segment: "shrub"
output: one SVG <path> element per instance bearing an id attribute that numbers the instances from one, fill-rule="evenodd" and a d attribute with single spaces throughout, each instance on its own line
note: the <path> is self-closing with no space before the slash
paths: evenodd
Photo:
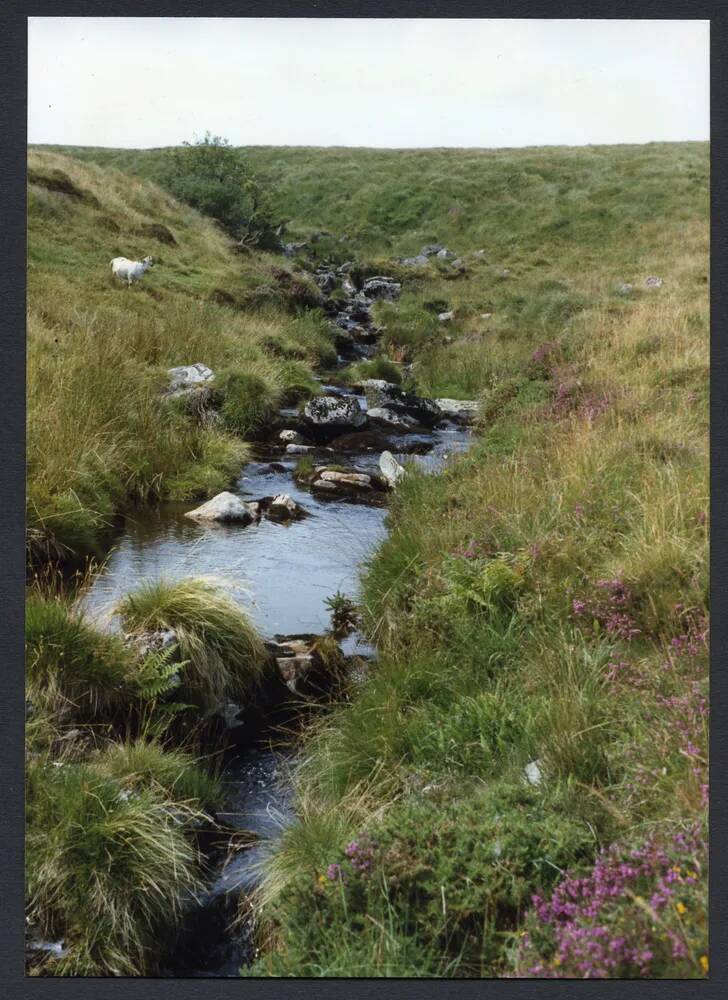
<path id="1" fill-rule="evenodd" d="M 677 830 L 671 837 L 653 836 L 631 848 L 616 844 L 601 854 L 593 868 L 565 876 L 555 887 L 548 899 L 535 894 L 516 959 L 518 974 L 543 978 L 699 978 L 708 974 L 707 882 L 703 874 L 707 861 L 707 846 L 700 828 Z"/>
<path id="2" fill-rule="evenodd" d="M 586 823 L 570 819 L 558 805 L 525 786 L 499 785 L 487 793 L 454 799 L 447 792 L 427 798 L 411 797 L 390 808 L 384 818 L 344 845 L 318 871 L 302 870 L 285 899 L 278 902 L 285 912 L 285 937 L 280 951 L 295 954 L 300 974 L 312 974 L 315 966 L 330 967 L 338 949 L 348 951 L 351 938 L 362 938 L 372 950 L 378 937 L 373 928 L 385 923 L 405 955 L 408 943 L 432 957 L 420 974 L 443 974 L 446 967 L 460 975 L 482 975 L 499 953 L 499 937 L 516 926 L 533 893 L 552 887 L 562 870 L 591 853 L 595 841 Z M 368 965 L 376 967 L 376 956 L 370 953 Z M 307 934 L 305 959 L 303 946 L 302 933 Z M 388 974 L 403 974 L 397 967 Z"/>
<path id="3" fill-rule="evenodd" d="M 181 147 L 175 147 L 166 152 L 167 162 L 163 176 L 165 184 L 175 196 L 218 221 L 242 244 L 274 248 L 277 243 L 268 195 L 256 179 L 240 151 L 232 148 L 227 140 L 207 132 L 203 138 L 192 143 L 184 142 Z"/>
<path id="4" fill-rule="evenodd" d="M 223 700 L 250 695 L 261 676 L 267 660 L 265 647 L 244 611 L 229 598 L 202 580 L 189 579 L 176 582 L 162 580 L 146 583 L 122 600 L 117 609 L 126 628 L 140 634 L 172 629 L 176 634 L 180 657 L 185 661 L 180 696 L 201 699 L 203 706 L 213 711 Z"/>

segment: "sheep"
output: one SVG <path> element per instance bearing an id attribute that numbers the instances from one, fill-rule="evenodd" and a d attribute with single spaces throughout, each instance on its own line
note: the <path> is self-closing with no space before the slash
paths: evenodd
<path id="1" fill-rule="evenodd" d="M 130 287 L 132 283 L 140 278 L 154 263 L 152 256 L 147 256 L 140 262 L 130 260 L 124 257 L 118 257 L 113 259 L 110 263 L 113 276 L 127 282 L 127 287 Z"/>

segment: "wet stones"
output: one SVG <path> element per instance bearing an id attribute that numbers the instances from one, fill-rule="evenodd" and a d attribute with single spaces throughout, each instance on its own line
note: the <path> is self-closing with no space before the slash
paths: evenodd
<path id="1" fill-rule="evenodd" d="M 368 410 L 369 421 L 390 433 L 401 434 L 416 432 L 421 426 L 416 419 L 405 414 L 388 407 L 373 407 Z"/>
<path id="2" fill-rule="evenodd" d="M 259 510 L 256 505 L 247 503 L 234 494 L 224 491 L 194 510 L 186 512 L 184 516 L 197 521 L 245 525 L 249 524 L 259 516 Z"/>
<path id="3" fill-rule="evenodd" d="M 343 468 L 339 466 L 316 466 L 308 478 L 312 491 L 322 499 L 328 498 L 349 500 L 356 502 L 376 503 L 383 499 L 389 484 L 383 477 L 374 472 L 363 472 L 354 468 Z"/>
<path id="4" fill-rule="evenodd" d="M 288 494 L 279 494 L 269 500 L 268 506 L 264 506 L 261 500 L 261 504 L 267 517 L 271 520 L 281 522 L 285 521 L 298 520 L 308 516 L 308 512 Z"/>

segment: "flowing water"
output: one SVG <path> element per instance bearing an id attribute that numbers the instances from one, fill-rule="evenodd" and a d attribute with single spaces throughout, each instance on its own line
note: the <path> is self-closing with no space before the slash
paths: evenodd
<path id="1" fill-rule="evenodd" d="M 310 491 L 297 485 L 291 475 L 298 457 L 270 454 L 246 465 L 234 490 L 249 500 L 286 492 L 311 514 L 302 520 L 280 523 L 265 519 L 247 526 L 198 523 L 183 517 L 190 504 L 169 504 L 127 519 L 121 539 L 83 599 L 90 615 L 112 621 L 111 608 L 121 597 L 148 579 L 206 578 L 224 587 L 245 609 L 266 639 L 280 634 L 323 633 L 330 627 L 330 612 L 325 599 L 339 591 L 356 600 L 361 565 L 385 536 L 386 508 L 315 497 Z M 295 750 L 295 739 L 281 749 L 270 742 L 277 732 L 272 726 L 267 733 L 227 755 L 224 772 L 225 802 L 217 818 L 228 827 L 251 834 L 246 843 L 211 854 L 217 860 L 205 891 L 195 903 L 170 960 L 168 974 L 178 976 L 236 977 L 241 966 L 255 955 L 249 924 L 230 925 L 239 897 L 255 887 L 259 863 L 293 816 L 290 783 L 286 778 Z M 427 435 L 428 453 L 420 455 L 398 455 L 399 461 L 413 461 L 428 471 L 440 469 L 450 455 L 466 449 L 471 435 L 457 425 L 447 424 Z M 339 460 L 364 471 L 378 469 L 378 452 L 343 456 Z M 356 633 L 342 643 L 345 654 L 371 655 L 372 649 Z"/>

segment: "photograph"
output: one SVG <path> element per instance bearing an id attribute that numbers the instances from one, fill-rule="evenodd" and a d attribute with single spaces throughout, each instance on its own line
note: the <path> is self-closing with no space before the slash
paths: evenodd
<path id="1" fill-rule="evenodd" d="M 24 903 L 13 918 L 27 977 L 187 979 L 709 980 L 709 796 L 711 21 L 699 19 L 267 16 L 146 16 L 28 16 L 27 33 L 27 218 L 25 366 L 24 770 Z"/>

